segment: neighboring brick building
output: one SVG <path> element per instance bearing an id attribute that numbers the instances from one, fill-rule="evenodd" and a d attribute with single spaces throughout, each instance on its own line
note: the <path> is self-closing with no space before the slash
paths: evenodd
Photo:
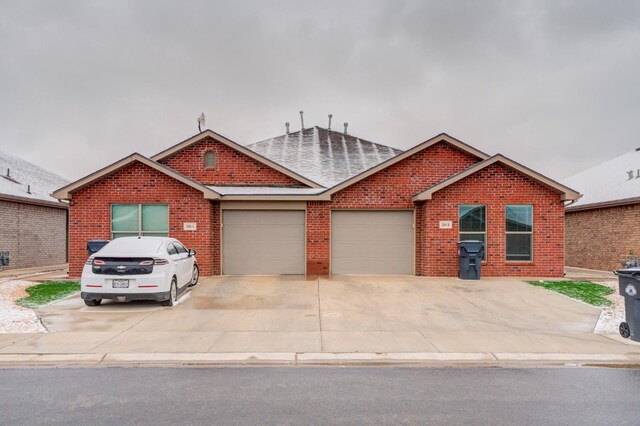
<path id="1" fill-rule="evenodd" d="M 313 127 L 243 147 L 209 129 L 149 158 L 136 153 L 55 192 L 55 197 L 70 201 L 70 275 L 79 276 L 86 257 L 85 246 L 88 239 L 112 238 L 122 235 L 171 235 L 197 251 L 202 274 L 403 274 L 456 276 L 457 272 L 457 242 L 461 239 L 480 239 L 487 242 L 484 276 L 563 276 L 564 261 L 564 203 L 578 198 L 580 194 L 500 155 L 488 155 L 443 133 L 404 152 L 327 129 Z M 135 215 L 139 220 L 125 220 L 125 212 Z"/>
<path id="2" fill-rule="evenodd" d="M 566 207 L 566 245 L 567 265 L 598 270 L 614 270 L 622 268 L 622 261 L 630 258 L 640 260 L 640 234 L 636 231 L 640 220 L 640 151 L 636 150 L 590 168 L 565 180 L 566 184 L 584 189 L 584 196 L 575 203 Z"/>
<path id="3" fill-rule="evenodd" d="M 30 163 L 11 155 L 0 153 L 0 269 L 25 268 L 63 264 L 67 262 L 67 214 L 68 204 L 60 202 L 50 195 L 57 188 L 68 183 L 66 180 Z M 4 264 L 3 259 L 8 259 L 8 265 Z"/>

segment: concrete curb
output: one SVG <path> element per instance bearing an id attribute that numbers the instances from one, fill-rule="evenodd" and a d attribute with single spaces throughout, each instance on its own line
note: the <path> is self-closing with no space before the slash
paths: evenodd
<path id="1" fill-rule="evenodd" d="M 244 365 L 280 365 L 284 366 L 307 365 L 380 365 L 407 364 L 431 366 L 473 366 L 562 365 L 587 365 L 640 367 L 640 354 L 584 354 L 552 353 L 295 353 L 114 353 L 40 354 L 0 354 L 0 367 L 76 366 L 92 367 L 129 366 Z"/>

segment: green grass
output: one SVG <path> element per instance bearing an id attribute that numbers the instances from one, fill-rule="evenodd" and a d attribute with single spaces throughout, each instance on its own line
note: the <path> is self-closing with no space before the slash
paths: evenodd
<path id="1" fill-rule="evenodd" d="M 612 302 L 602 296 L 613 293 L 614 290 L 608 287 L 588 281 L 528 281 L 529 284 L 547 289 L 567 296 L 580 301 L 599 307 L 611 306 Z"/>
<path id="2" fill-rule="evenodd" d="M 80 291 L 80 282 L 50 281 L 35 285 L 26 289 L 28 296 L 16 301 L 18 305 L 29 308 L 34 308 L 51 302 Z"/>

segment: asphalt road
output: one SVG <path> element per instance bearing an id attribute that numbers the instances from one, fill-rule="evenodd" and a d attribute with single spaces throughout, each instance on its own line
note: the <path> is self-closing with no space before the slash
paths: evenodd
<path id="1" fill-rule="evenodd" d="M 132 425 L 235 424 L 444 424 L 521 425 L 526 424 L 625 425 L 640 425 L 640 370 L 575 368 L 508 369 L 494 368 L 338 367 L 258 367 L 224 368 L 106 368 L 10 369 L 0 370 L 0 424 Z"/>

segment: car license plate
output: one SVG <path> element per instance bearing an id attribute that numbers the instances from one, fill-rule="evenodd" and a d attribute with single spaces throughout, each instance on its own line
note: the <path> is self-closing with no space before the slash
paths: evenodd
<path id="1" fill-rule="evenodd" d="M 127 279 L 114 279 L 112 283 L 112 288 L 129 288 L 129 280 Z"/>

